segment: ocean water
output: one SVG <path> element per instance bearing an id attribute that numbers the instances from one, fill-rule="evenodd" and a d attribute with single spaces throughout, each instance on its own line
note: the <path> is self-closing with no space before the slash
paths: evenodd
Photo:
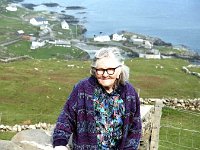
<path id="1" fill-rule="evenodd" d="M 101 32 L 104 34 L 111 34 L 120 31 L 124 30 L 160 38 L 165 41 L 173 44 L 174 45 L 185 45 L 190 49 L 199 53 L 200 55 L 200 0 L 134 0 L 70 0 L 58 0 L 55 2 L 59 4 L 59 7 L 47 7 L 41 3 L 56 3 L 52 0 L 25 0 L 21 3 L 32 3 L 40 6 L 35 7 L 35 10 L 46 10 L 60 12 L 64 9 L 66 14 L 70 14 L 80 19 L 80 24 L 83 24 L 87 29 L 86 37 L 92 37 L 99 34 Z M 69 6 L 81 6 L 87 9 L 71 10 L 67 10 L 64 8 Z"/>

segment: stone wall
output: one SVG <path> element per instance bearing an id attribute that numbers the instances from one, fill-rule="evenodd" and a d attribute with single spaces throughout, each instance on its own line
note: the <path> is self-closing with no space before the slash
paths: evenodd
<path id="1" fill-rule="evenodd" d="M 0 62 L 7 63 L 20 60 L 33 59 L 32 57 L 25 55 L 26 56 L 22 56 L 9 58 L 1 59 L 0 57 Z"/>
<path id="2" fill-rule="evenodd" d="M 0 132 L 19 132 L 24 130 L 35 129 L 39 129 L 46 130 L 48 131 L 53 129 L 54 125 L 46 123 L 43 123 L 39 122 L 38 124 L 28 125 L 21 125 L 17 124 L 13 126 L 5 125 L 1 124 L 0 127 Z"/>
<path id="3" fill-rule="evenodd" d="M 147 99 L 140 98 L 141 104 L 146 105 L 154 105 L 155 103 L 155 101 L 162 101 L 165 106 L 170 107 L 174 109 L 184 109 L 191 110 L 196 111 L 194 110 L 200 111 L 200 98 L 192 99 L 185 99 L 169 98 L 161 99 L 149 98 L 145 98 Z M 41 129 L 48 130 L 52 128 L 53 128 L 54 125 L 46 123 L 43 123 L 39 122 L 38 124 L 30 125 L 17 125 L 17 124 L 13 126 L 5 125 L 1 124 L 0 127 L 0 131 L 3 132 L 10 131 L 15 132 L 19 132 L 23 130 L 32 129 Z M 146 124 L 145 121 L 150 119 L 146 119 L 149 118 L 145 116 L 143 120 L 143 124 Z M 150 118 L 151 117 L 152 111 L 152 109 L 150 109 L 148 114 Z M 143 113 L 145 112 L 140 112 Z"/>
<path id="4" fill-rule="evenodd" d="M 5 147 L 11 147 L 6 149 L 7 150 L 13 150 L 14 146 L 16 148 L 14 150 L 53 150 L 51 143 L 51 137 L 53 129 L 55 125 L 40 122 L 40 123 L 32 125 L 16 125 L 12 126 L 4 125 L 0 125 L 0 132 L 17 132 L 17 134 L 13 137 L 11 141 L 0 140 L 0 148 L 1 150 L 5 150 Z M 152 120 L 152 116 L 154 113 L 154 106 L 152 105 L 141 105 L 141 109 L 142 127 L 142 137 L 141 141 L 140 150 L 148 150 L 150 146 L 150 142 L 152 129 L 153 122 Z"/>
<path id="5" fill-rule="evenodd" d="M 146 99 L 140 98 L 141 103 L 144 104 L 154 104 L 156 100 L 161 101 L 162 101 L 165 106 L 175 109 L 183 109 L 187 110 L 200 111 L 200 98 L 190 99 L 185 99 L 169 98 L 158 99 L 152 98 L 144 98 Z"/>
<path id="6" fill-rule="evenodd" d="M 182 69 L 185 73 L 196 76 L 199 78 L 200 78 L 200 73 L 191 71 L 190 72 L 189 68 L 200 68 L 200 65 L 189 65 L 187 66 L 183 66 Z"/>
<path id="7" fill-rule="evenodd" d="M 200 111 L 200 98 L 194 99 L 178 99 L 174 98 L 168 99 L 155 99 L 151 98 L 145 99 L 141 98 L 141 107 L 142 129 L 142 137 L 140 146 L 139 150 L 156 150 L 158 147 L 159 138 L 160 120 L 162 112 L 162 108 L 164 105 L 175 109 L 183 109 L 196 110 Z M 0 140 L 0 149 L 3 150 L 53 150 L 52 146 L 51 145 L 51 139 L 52 131 L 55 125 L 40 122 L 40 123 L 32 125 L 16 125 L 12 126 L 4 125 L 0 125 L 0 132 L 8 132 L 6 131 L 14 132 L 18 132 L 12 139 L 11 141 Z M 45 141 L 41 140 L 36 140 L 39 139 L 46 139 Z M 12 147 L 9 149 L 10 148 L 5 149 L 5 147 Z M 158 104 L 159 101 L 159 106 Z"/>

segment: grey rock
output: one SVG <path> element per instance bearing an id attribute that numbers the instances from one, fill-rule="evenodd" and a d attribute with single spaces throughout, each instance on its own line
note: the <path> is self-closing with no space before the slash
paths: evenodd
<path id="1" fill-rule="evenodd" d="M 18 133 L 13 137 L 11 141 L 22 147 L 23 149 L 28 150 L 53 150 L 51 142 L 51 138 L 50 136 L 46 134 L 44 130 L 36 129 L 32 129 L 30 130 L 25 130 Z"/>
<path id="2" fill-rule="evenodd" d="M 10 141 L 4 140 L 0 140 L 0 150 L 23 150 L 23 148 L 22 148 L 16 144 Z"/>

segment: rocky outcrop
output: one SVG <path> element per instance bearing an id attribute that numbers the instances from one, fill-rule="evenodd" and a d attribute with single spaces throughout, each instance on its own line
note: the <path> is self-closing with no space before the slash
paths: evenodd
<path id="1" fill-rule="evenodd" d="M 171 43 L 167 43 L 162 40 L 159 38 L 152 38 L 152 40 L 154 44 L 154 45 L 159 46 L 172 46 L 172 44 Z"/>

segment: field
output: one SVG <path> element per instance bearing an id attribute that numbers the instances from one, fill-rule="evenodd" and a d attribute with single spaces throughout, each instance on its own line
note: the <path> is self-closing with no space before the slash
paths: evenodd
<path id="1" fill-rule="evenodd" d="M 200 128 L 199 124 L 200 120 L 200 113 L 198 112 L 179 110 L 175 110 L 167 108 L 164 108 L 162 111 L 163 115 L 162 116 L 161 122 L 159 146 L 159 150 L 169 150 L 173 149 L 180 150 L 196 150 L 200 149 L 200 142 L 199 144 L 200 138 Z"/>
<path id="2" fill-rule="evenodd" d="M 0 86 L 1 90 L 0 94 L 1 104 L 0 109 L 2 114 L 1 123 L 6 124 L 20 124 L 27 120 L 31 120 L 32 123 L 36 123 L 42 121 L 54 123 L 57 116 L 71 90 L 76 82 L 83 78 L 89 76 L 90 65 L 90 61 L 80 61 L 48 60 L 33 59 L 33 60 L 20 61 L 6 64 L 1 63 L 0 70 Z M 182 65 L 186 65 L 188 62 L 179 59 L 157 60 L 131 59 L 133 60 L 127 60 L 126 64 L 130 67 L 130 81 L 135 87 L 137 91 L 140 91 L 140 96 L 144 98 L 148 97 L 159 98 L 167 97 L 180 98 L 193 98 L 200 97 L 199 89 L 200 89 L 199 79 L 197 77 L 185 74 L 181 69 Z"/>
<path id="3" fill-rule="evenodd" d="M 81 50 L 77 48 L 72 46 L 73 47 L 67 47 L 55 46 L 51 44 L 47 44 L 43 47 L 33 50 L 30 49 L 31 43 L 28 41 L 21 41 L 14 44 L 7 46 L 7 53 L 13 54 L 15 56 L 22 56 L 27 55 L 35 59 L 62 59 L 60 60 L 67 59 L 86 59 L 89 57 L 87 53 L 86 52 Z"/>
<path id="4" fill-rule="evenodd" d="M 0 68 L 0 90 L 1 88 L 0 97 L 1 103 L 0 107 L 1 117 L 1 124 L 6 124 L 11 125 L 18 124 L 22 124 L 28 120 L 33 124 L 40 122 L 55 123 L 57 117 L 72 89 L 74 84 L 83 78 L 90 76 L 89 72 L 90 68 L 90 61 L 69 61 L 54 59 L 34 59 L 32 60 L 20 61 L 4 64 L 6 63 L 1 63 Z M 200 90 L 200 80 L 196 77 L 185 73 L 181 70 L 182 66 L 185 66 L 189 64 L 188 62 L 180 59 L 152 60 L 137 59 L 131 59 L 126 61 L 126 63 L 130 68 L 130 82 L 133 84 L 137 91 L 140 91 L 140 97 L 146 98 L 150 97 L 159 98 L 167 97 L 178 98 L 195 98 L 200 97 L 199 88 Z M 174 131 L 173 129 L 169 129 L 164 126 L 162 128 L 162 124 L 173 123 L 177 125 L 180 123 L 180 115 L 183 114 L 176 110 L 164 109 L 161 122 L 160 139 L 160 149 L 166 150 L 163 148 L 169 145 L 169 142 L 166 142 L 166 132 L 168 131 L 168 137 L 172 142 L 176 142 L 175 136 L 181 131 Z M 199 131 L 198 124 L 199 117 L 195 116 L 192 117 L 187 114 L 181 117 L 187 129 L 194 127 Z M 16 133 L 0 133 L 1 139 L 9 139 Z M 185 137 L 190 137 L 192 133 L 183 132 Z M 198 140 L 200 136 L 195 136 L 194 142 Z M 191 120 L 195 120 L 190 124 Z M 195 147 L 199 147 L 198 143 Z"/>

